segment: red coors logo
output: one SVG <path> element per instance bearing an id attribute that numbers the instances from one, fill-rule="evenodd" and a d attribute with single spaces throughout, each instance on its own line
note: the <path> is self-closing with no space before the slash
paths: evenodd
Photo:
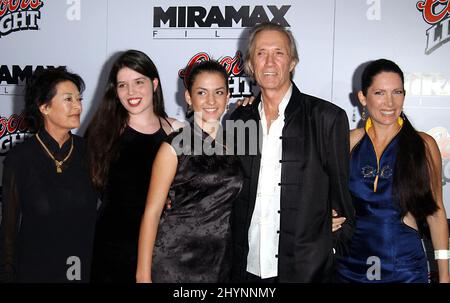
<path id="1" fill-rule="evenodd" d="M 422 11 L 424 20 L 430 24 L 435 24 L 443 20 L 450 12 L 450 2 L 447 0 L 428 0 L 424 1 L 419 1 L 416 6 L 419 11 Z"/>
<path id="2" fill-rule="evenodd" d="M 24 141 L 24 140 L 32 135 L 29 131 L 24 118 L 24 114 L 22 112 L 20 115 L 14 114 L 9 117 L 4 117 L 0 116 L 0 156 L 5 156 L 12 147 L 16 144 Z"/>
<path id="3" fill-rule="evenodd" d="M 43 6 L 43 2 L 40 0 L 0 0 L 0 38 L 9 34 L 12 32 L 23 30 L 38 30 L 38 19 L 40 19 L 40 13 L 39 9 Z"/>
<path id="4" fill-rule="evenodd" d="M 427 23 L 432 25 L 430 28 L 426 30 L 427 40 L 427 45 L 425 50 L 425 54 L 429 55 L 434 51 L 450 40 L 450 0 L 426 0 L 417 2 L 416 6 L 418 10 L 422 13 L 423 18 Z"/>
<path id="5" fill-rule="evenodd" d="M 232 98 L 239 98 L 252 95 L 252 88 L 254 84 L 253 80 L 244 74 L 243 65 L 242 53 L 239 51 L 237 51 L 234 56 L 224 56 L 217 60 L 222 66 L 224 66 L 229 76 L 229 84 L 230 94 Z M 210 55 L 205 52 L 199 52 L 193 56 L 189 59 L 188 63 L 184 69 L 179 70 L 179 77 L 183 80 L 185 87 L 187 87 L 186 83 L 187 79 L 187 75 L 189 75 L 193 65 L 198 62 L 206 60 L 211 60 L 213 59 Z"/>

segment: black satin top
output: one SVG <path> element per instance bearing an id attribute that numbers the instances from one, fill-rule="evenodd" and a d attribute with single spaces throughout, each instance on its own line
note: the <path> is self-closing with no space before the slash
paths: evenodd
<path id="1" fill-rule="evenodd" d="M 175 132 L 166 141 L 179 151 L 184 150 L 184 154 L 178 155 L 178 165 L 176 174 L 169 191 L 169 197 L 172 202 L 172 208 L 164 212 L 160 222 L 154 249 L 152 268 L 152 282 L 228 282 L 231 264 L 231 245 L 230 214 L 233 202 L 241 189 L 243 180 L 239 161 L 235 156 L 199 153 L 191 148 L 180 148 L 176 146 L 181 132 Z M 205 146 L 205 140 L 213 145 L 217 144 L 205 133 L 201 131 L 190 132 L 192 147 L 196 141 Z"/>
<path id="2" fill-rule="evenodd" d="M 95 226 L 97 197 L 91 184 L 85 160 L 85 149 L 83 139 L 75 135 L 70 135 L 73 139 L 73 150 L 70 156 L 62 166 L 62 173 L 57 173 L 55 164 L 35 136 L 18 145 L 11 150 L 4 162 L 3 175 L 3 194 L 1 231 L 2 253 L 2 277 L 10 281 L 23 282 L 89 282 L 93 239 Z M 69 154 L 72 139 L 67 140 L 60 149 L 58 143 L 43 129 L 38 134 L 45 145 L 57 160 L 62 160 Z"/>

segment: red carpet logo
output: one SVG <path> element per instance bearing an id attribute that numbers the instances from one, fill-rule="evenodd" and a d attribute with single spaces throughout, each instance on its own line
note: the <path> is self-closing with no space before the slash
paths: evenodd
<path id="1" fill-rule="evenodd" d="M 43 2 L 40 0 L 0 0 L 0 38 L 9 34 L 16 31 L 27 30 L 39 30 L 38 19 L 40 19 L 40 9 L 43 5 Z"/>
<path id="2" fill-rule="evenodd" d="M 450 41 L 450 0 L 426 0 L 417 2 L 416 6 L 419 11 L 422 12 L 423 19 L 432 26 L 426 30 L 427 40 L 427 45 L 425 50 L 425 54 L 429 55 L 444 44 Z"/>

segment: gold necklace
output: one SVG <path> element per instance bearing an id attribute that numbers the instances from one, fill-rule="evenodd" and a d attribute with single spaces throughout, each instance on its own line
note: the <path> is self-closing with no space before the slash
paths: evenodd
<path id="1" fill-rule="evenodd" d="M 73 137 L 71 137 L 71 146 L 69 152 L 65 158 L 63 160 L 59 161 L 55 159 L 55 158 L 40 138 L 38 134 L 36 134 L 36 137 L 40 143 L 47 153 L 55 163 L 56 167 L 56 172 L 58 173 L 62 173 L 62 166 L 64 162 L 68 160 L 69 156 L 70 157 L 73 150 Z"/>

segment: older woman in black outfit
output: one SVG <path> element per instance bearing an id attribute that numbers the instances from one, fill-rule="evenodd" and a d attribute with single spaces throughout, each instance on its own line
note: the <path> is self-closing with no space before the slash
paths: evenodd
<path id="1" fill-rule="evenodd" d="M 71 133 L 72 129 L 79 127 L 82 108 L 81 93 L 84 88 L 84 83 L 80 76 L 69 72 L 64 67 L 53 69 L 46 69 L 35 72 L 27 85 L 25 99 L 25 112 L 29 127 L 38 133 L 28 140 L 12 149 L 4 161 L 3 178 L 3 195 L 1 228 L 2 252 L 2 277 L 6 280 L 16 282 L 89 282 L 89 277 L 96 212 L 96 196 L 90 181 L 88 170 L 85 164 L 84 144 L 81 138 Z"/>

